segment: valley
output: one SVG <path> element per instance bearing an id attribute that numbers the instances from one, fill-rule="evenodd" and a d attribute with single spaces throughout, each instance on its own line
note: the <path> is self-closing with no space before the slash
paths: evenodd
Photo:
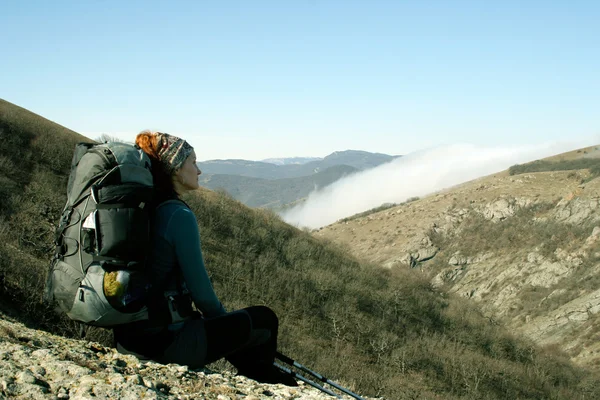
<path id="1" fill-rule="evenodd" d="M 508 171 L 481 178 L 409 203 L 357 218 L 346 218 L 314 232 L 315 236 L 341 243 L 348 251 L 361 259 L 392 269 L 412 269 L 414 273 L 426 275 L 435 288 L 469 299 L 480 307 L 487 317 L 544 346 L 555 346 L 566 352 L 575 362 L 596 369 L 600 363 L 599 327 L 600 307 L 600 251 L 600 215 L 598 211 L 600 196 L 600 179 L 594 179 L 588 170 L 570 171 L 552 171 L 509 175 Z M 594 147 L 552 158 L 558 160 L 598 156 L 598 151 Z"/>

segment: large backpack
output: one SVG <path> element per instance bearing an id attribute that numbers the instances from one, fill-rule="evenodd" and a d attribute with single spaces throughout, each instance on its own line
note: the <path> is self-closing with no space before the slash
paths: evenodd
<path id="1" fill-rule="evenodd" d="M 112 142 L 103 144 L 80 143 L 75 148 L 67 190 L 67 201 L 56 231 L 56 252 L 51 264 L 46 287 L 46 298 L 57 302 L 60 307 L 71 319 L 92 325 L 107 327 L 148 319 L 146 297 L 150 288 L 144 269 L 150 242 L 150 216 L 154 193 L 150 159 L 139 147 L 124 143 Z"/>

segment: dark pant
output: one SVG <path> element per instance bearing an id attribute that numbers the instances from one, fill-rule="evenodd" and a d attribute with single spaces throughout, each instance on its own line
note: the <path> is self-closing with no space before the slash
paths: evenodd
<path id="1" fill-rule="evenodd" d="M 205 319 L 200 317 L 185 321 L 183 328 L 174 331 L 162 330 L 159 334 L 145 335 L 125 330 L 115 330 L 115 338 L 124 352 L 131 351 L 141 354 L 162 363 L 173 363 L 198 368 L 224 357 L 235 366 L 240 374 L 263 383 L 281 383 L 291 386 L 297 386 L 296 381 L 289 375 L 283 373 L 273 365 L 277 349 L 278 318 L 272 310 L 263 306 L 256 306 L 229 313 L 218 317 Z"/>
<path id="2" fill-rule="evenodd" d="M 207 348 L 205 363 L 209 363 L 224 357 L 236 367 L 241 373 L 249 368 L 253 368 L 258 364 L 272 365 L 277 349 L 278 319 L 274 312 L 266 306 L 256 306 L 243 309 L 238 312 L 230 313 L 220 317 L 205 319 L 204 326 L 206 334 Z"/>
<path id="3" fill-rule="evenodd" d="M 272 310 L 263 306 L 255 306 L 236 311 L 214 318 L 204 318 L 198 317 L 185 321 L 181 329 L 170 331 L 164 330 L 158 333 L 149 333 L 128 329 L 115 330 L 115 339 L 127 350 L 144 355 L 163 363 L 174 363 L 199 368 L 224 357 L 234 365 L 240 373 L 247 376 L 255 372 L 272 366 L 277 347 L 278 318 Z"/>

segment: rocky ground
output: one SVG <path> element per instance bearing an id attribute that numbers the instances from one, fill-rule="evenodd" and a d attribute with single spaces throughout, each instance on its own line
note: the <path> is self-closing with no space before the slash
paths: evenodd
<path id="1" fill-rule="evenodd" d="M 531 173 L 510 176 L 505 172 L 478 179 L 406 204 L 361 217 L 338 222 L 313 233 L 318 237 L 324 237 L 342 244 L 358 257 L 389 268 L 412 268 L 430 275 L 434 286 L 476 301 L 487 315 L 542 345 L 553 345 L 567 352 L 576 363 L 593 368 L 600 367 L 600 282 L 594 280 L 600 273 L 600 178 L 591 179 L 588 170 Z M 526 234 L 533 231 L 532 226 L 549 221 L 563 225 L 567 230 L 585 229 L 585 236 L 568 238 L 550 254 L 545 250 L 549 243 L 533 237 L 523 242 L 516 241 L 508 248 L 494 248 L 495 237 L 485 238 L 488 250 L 477 252 L 460 252 L 462 248 L 473 247 L 471 243 L 452 242 L 452 238 L 465 241 L 461 231 L 464 221 L 475 215 L 483 217 L 487 224 L 501 224 L 509 220 L 521 209 L 544 203 L 545 211 L 528 219 L 520 229 Z M 449 239 L 446 249 L 438 247 L 432 238 L 435 233 Z"/>
<path id="2" fill-rule="evenodd" d="M 304 383 L 297 387 L 259 384 L 255 381 L 228 373 L 213 373 L 207 370 L 193 371 L 184 366 L 171 364 L 163 365 L 152 362 L 141 362 L 136 357 L 120 354 L 114 349 L 105 347 L 93 342 L 69 339 L 41 331 L 34 330 L 0 313 L 0 399 L 156 399 L 216 399 L 220 400 L 237 399 L 251 400 L 264 399 L 331 399 L 332 397 Z"/>

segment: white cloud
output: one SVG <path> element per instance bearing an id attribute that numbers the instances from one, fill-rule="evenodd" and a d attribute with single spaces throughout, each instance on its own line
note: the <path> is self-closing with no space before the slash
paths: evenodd
<path id="1" fill-rule="evenodd" d="M 504 170 L 513 165 L 600 143 L 599 136 L 576 141 L 553 143 L 523 147 L 487 147 L 464 144 L 451 145 L 415 152 L 378 167 L 344 178 L 321 190 L 311 193 L 306 202 L 282 214 L 282 218 L 288 223 L 302 227 L 317 228 L 330 224 L 340 219 L 368 210 L 386 203 L 399 203 L 411 197 L 421 197 L 439 190 Z"/>

